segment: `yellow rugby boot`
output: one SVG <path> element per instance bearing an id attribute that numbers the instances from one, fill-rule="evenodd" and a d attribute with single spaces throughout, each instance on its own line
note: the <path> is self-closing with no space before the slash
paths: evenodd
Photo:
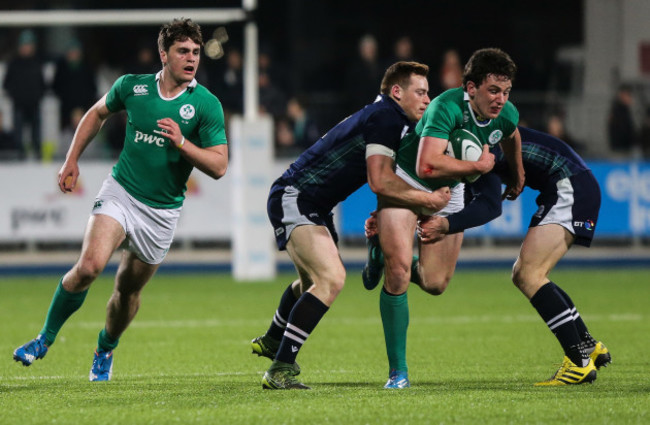
<path id="1" fill-rule="evenodd" d="M 599 341 L 596 344 L 593 351 L 589 354 L 591 359 L 592 359 L 596 368 L 599 369 L 604 366 L 607 367 L 612 361 L 610 352 L 607 348 L 603 343 Z"/>
<path id="2" fill-rule="evenodd" d="M 555 386 L 574 385 L 586 383 L 590 383 L 596 380 L 597 374 L 594 362 L 591 358 L 588 365 L 584 367 L 579 367 L 572 362 L 566 355 L 562 364 L 556 373 L 552 377 L 547 380 L 533 384 L 536 386 Z"/>

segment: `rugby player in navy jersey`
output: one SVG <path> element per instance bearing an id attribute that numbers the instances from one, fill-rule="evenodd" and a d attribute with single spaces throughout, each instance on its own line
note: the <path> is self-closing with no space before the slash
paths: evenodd
<path id="1" fill-rule="evenodd" d="M 251 341 L 253 353 L 274 360 L 262 380 L 262 387 L 268 389 L 309 389 L 295 378 L 300 371 L 295 360 L 302 345 L 332 304 L 344 285 L 346 273 L 338 251 L 332 211 L 334 207 L 367 182 L 373 191 L 400 205 L 419 207 L 437 211 L 446 206 L 449 199 L 449 189 L 445 187 L 437 191 L 428 193 L 411 187 L 394 173 L 395 156 L 401 140 L 421 117 L 430 101 L 428 94 L 428 66 L 414 62 L 398 62 L 387 68 L 380 87 L 380 94 L 375 101 L 336 125 L 298 158 L 272 185 L 267 204 L 268 215 L 275 232 L 278 249 L 287 251 L 297 270 L 298 279 L 286 287 L 267 333 Z"/>
<path id="2" fill-rule="evenodd" d="M 518 257 L 513 267 L 512 280 L 528 299 L 558 340 L 565 353 L 563 364 L 551 378 L 534 384 L 538 386 L 558 386 L 591 382 L 596 379 L 596 369 L 611 363 L 611 356 L 605 345 L 592 337 L 570 297 L 557 285 L 548 278 L 549 273 L 573 244 L 590 247 L 598 218 L 601 198 L 598 182 L 582 159 L 564 142 L 550 135 L 519 126 L 522 143 L 522 156 L 526 177 L 525 186 L 540 192 L 536 202 L 539 208 L 532 218 Z M 492 149 L 497 161 L 493 170 L 466 187 L 468 202 L 463 210 L 445 217 L 433 216 L 419 223 L 418 232 L 421 242 L 436 245 L 449 235 L 462 235 L 464 230 L 485 224 L 501 215 L 502 185 L 511 179 L 502 149 L 496 146 Z M 425 291 L 435 295 L 444 293 L 449 280 L 427 281 Z M 368 219 L 366 226 L 368 237 L 376 232 L 374 219 Z"/>

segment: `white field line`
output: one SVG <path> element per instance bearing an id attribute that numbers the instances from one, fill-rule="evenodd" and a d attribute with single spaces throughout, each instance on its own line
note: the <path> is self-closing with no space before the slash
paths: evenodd
<path id="1" fill-rule="evenodd" d="M 194 320 L 140 320 L 136 319 L 131 323 L 130 328 L 160 328 L 164 329 L 177 328 L 208 328 L 254 326 L 267 325 L 271 319 L 270 315 L 268 320 L 254 319 L 216 319 Z M 537 322 L 541 320 L 539 316 L 534 314 L 526 315 L 479 315 L 473 316 L 467 315 L 459 316 L 423 317 L 411 316 L 410 322 L 412 325 L 445 324 L 508 323 L 529 322 Z M 588 315 L 584 318 L 588 323 L 597 322 L 640 322 L 649 319 L 643 314 L 623 313 L 621 314 L 595 315 Z M 326 318 L 328 323 L 344 325 L 374 325 L 381 324 L 381 318 L 377 314 L 375 317 L 357 318 Z M 96 328 L 104 326 L 104 322 L 92 321 L 77 322 L 73 321 L 67 324 L 65 328 Z"/>

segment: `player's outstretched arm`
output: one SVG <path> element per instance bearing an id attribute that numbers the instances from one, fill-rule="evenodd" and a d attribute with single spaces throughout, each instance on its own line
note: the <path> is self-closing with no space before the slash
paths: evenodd
<path id="1" fill-rule="evenodd" d="M 450 199 L 450 192 L 448 187 L 441 188 L 431 193 L 416 189 L 411 186 L 395 174 L 394 169 L 394 162 L 391 157 L 383 155 L 372 155 L 367 158 L 368 182 L 371 189 L 374 193 L 385 198 L 395 205 L 402 206 L 412 206 L 423 207 L 433 211 L 438 211 L 446 206 Z"/>
<path id="2" fill-rule="evenodd" d="M 519 196 L 524 189 L 525 183 L 525 173 L 523 165 L 521 141 L 521 136 L 518 129 L 515 129 L 514 133 L 501 141 L 501 146 L 509 166 L 510 172 L 513 179 L 507 185 L 502 197 L 503 199 L 514 200 Z"/>
<path id="3" fill-rule="evenodd" d="M 58 174 L 58 183 L 59 187 L 62 192 L 71 192 L 76 185 L 79 174 L 78 160 L 87 146 L 94 138 L 97 134 L 105 121 L 111 114 L 106 105 L 106 94 L 101 99 L 96 102 L 86 113 L 82 118 L 76 130 L 66 156 L 65 161 Z"/>
<path id="4" fill-rule="evenodd" d="M 227 144 L 222 144 L 204 148 L 203 149 L 184 137 L 177 123 L 170 118 L 164 118 L 157 121 L 161 131 L 154 131 L 158 134 L 170 140 L 170 141 L 192 165 L 214 179 L 218 179 L 224 176 L 226 172 L 228 164 L 228 149 Z"/>
<path id="5" fill-rule="evenodd" d="M 494 173 L 488 173 L 480 178 L 475 182 L 466 186 L 472 192 L 472 199 L 462 210 L 445 217 L 434 216 L 429 218 L 419 220 L 417 229 L 420 239 L 425 243 L 431 243 L 442 239 L 444 235 L 458 233 L 471 228 L 483 225 L 499 217 L 502 213 L 501 186 L 501 179 Z"/>

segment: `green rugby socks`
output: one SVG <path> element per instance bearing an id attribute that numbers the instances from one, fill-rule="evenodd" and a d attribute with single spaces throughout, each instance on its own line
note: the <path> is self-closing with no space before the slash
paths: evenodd
<path id="1" fill-rule="evenodd" d="M 409 312 L 407 292 L 399 295 L 394 295 L 387 293 L 384 287 L 380 294 L 380 310 L 384 331 L 386 347 L 390 369 L 407 372 L 408 370 L 406 359 L 406 349 L 407 333 L 409 322 Z"/>
<path id="2" fill-rule="evenodd" d="M 79 293 L 70 293 L 63 288 L 61 279 L 54 294 L 52 301 L 47 314 L 44 326 L 40 333 L 45 337 L 46 345 L 50 346 L 55 340 L 58 333 L 63 325 L 70 316 L 81 307 L 89 290 L 83 291 Z"/>

